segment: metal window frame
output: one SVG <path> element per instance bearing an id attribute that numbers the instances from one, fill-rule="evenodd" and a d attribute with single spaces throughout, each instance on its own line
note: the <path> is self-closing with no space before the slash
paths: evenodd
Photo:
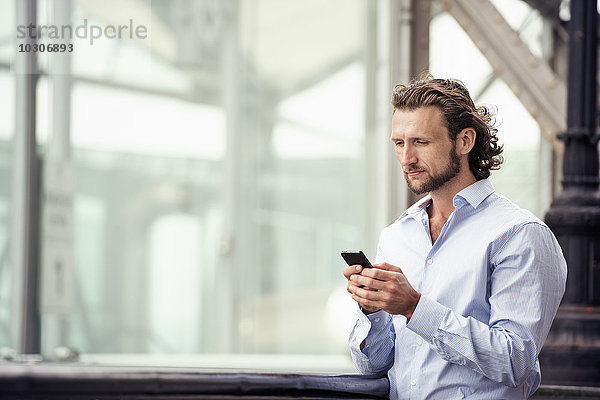
<path id="1" fill-rule="evenodd" d="M 15 53 L 16 88 L 15 92 L 16 114 L 14 144 L 14 167 L 12 181 L 12 207 L 10 264 L 12 269 L 12 288 L 14 292 L 12 297 L 11 318 L 13 329 L 11 333 L 11 344 L 18 353 L 40 353 L 40 323 L 38 302 L 39 224 L 39 201 L 40 163 L 37 154 L 36 129 L 36 91 L 39 74 L 35 52 Z M 16 21 L 18 25 L 35 24 L 37 19 L 37 0 L 16 0 Z M 18 43 L 33 45 L 36 40 L 28 37 Z"/>

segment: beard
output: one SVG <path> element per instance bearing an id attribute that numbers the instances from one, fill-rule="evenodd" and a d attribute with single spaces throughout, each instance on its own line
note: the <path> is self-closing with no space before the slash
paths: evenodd
<path id="1" fill-rule="evenodd" d="M 456 176 L 461 170 L 461 166 L 460 159 L 456 153 L 456 145 L 454 144 L 449 155 L 449 162 L 445 169 L 438 174 L 432 175 L 425 171 L 428 175 L 425 181 L 419 186 L 415 185 L 416 182 L 412 182 L 408 177 L 407 172 L 416 171 L 420 170 L 419 166 L 415 166 L 408 168 L 404 175 L 407 183 L 410 190 L 417 195 L 428 193 L 439 189 Z"/>

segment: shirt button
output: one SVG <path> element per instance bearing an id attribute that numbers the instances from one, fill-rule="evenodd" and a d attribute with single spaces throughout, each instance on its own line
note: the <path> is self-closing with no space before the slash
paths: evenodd
<path id="1" fill-rule="evenodd" d="M 380 320 L 379 316 L 378 318 L 377 316 L 374 320 L 375 322 L 379 322 Z"/>
<path id="2" fill-rule="evenodd" d="M 427 260 L 427 264 L 431 265 L 433 262 L 433 261 L 431 258 Z"/>
<path id="3" fill-rule="evenodd" d="M 416 385 L 416 380 L 412 379 L 414 380 L 411 380 L 411 385 L 414 386 Z"/>
<path id="4" fill-rule="evenodd" d="M 418 345 L 422 345 L 423 341 L 422 339 L 418 339 L 417 343 Z"/>

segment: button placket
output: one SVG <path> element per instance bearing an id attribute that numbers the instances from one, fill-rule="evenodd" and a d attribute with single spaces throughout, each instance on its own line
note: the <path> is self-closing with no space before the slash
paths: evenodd
<path id="1" fill-rule="evenodd" d="M 423 293 L 428 293 L 429 287 L 431 283 L 428 277 L 432 270 L 433 259 L 433 255 L 434 251 L 432 248 L 427 255 L 427 257 L 424 264 L 423 270 L 423 274 L 422 285 Z"/>

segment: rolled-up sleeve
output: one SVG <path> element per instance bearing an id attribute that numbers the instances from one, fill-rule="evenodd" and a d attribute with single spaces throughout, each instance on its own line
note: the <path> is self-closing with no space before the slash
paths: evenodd
<path id="1" fill-rule="evenodd" d="M 361 374 L 374 374 L 386 371 L 392 366 L 394 359 L 393 355 L 394 351 L 395 335 L 392 316 L 384 311 L 379 311 L 373 314 L 365 315 L 357 304 L 356 315 L 356 322 L 349 336 L 349 344 L 354 365 Z M 361 351 L 361 346 L 364 340 L 364 346 Z"/>

